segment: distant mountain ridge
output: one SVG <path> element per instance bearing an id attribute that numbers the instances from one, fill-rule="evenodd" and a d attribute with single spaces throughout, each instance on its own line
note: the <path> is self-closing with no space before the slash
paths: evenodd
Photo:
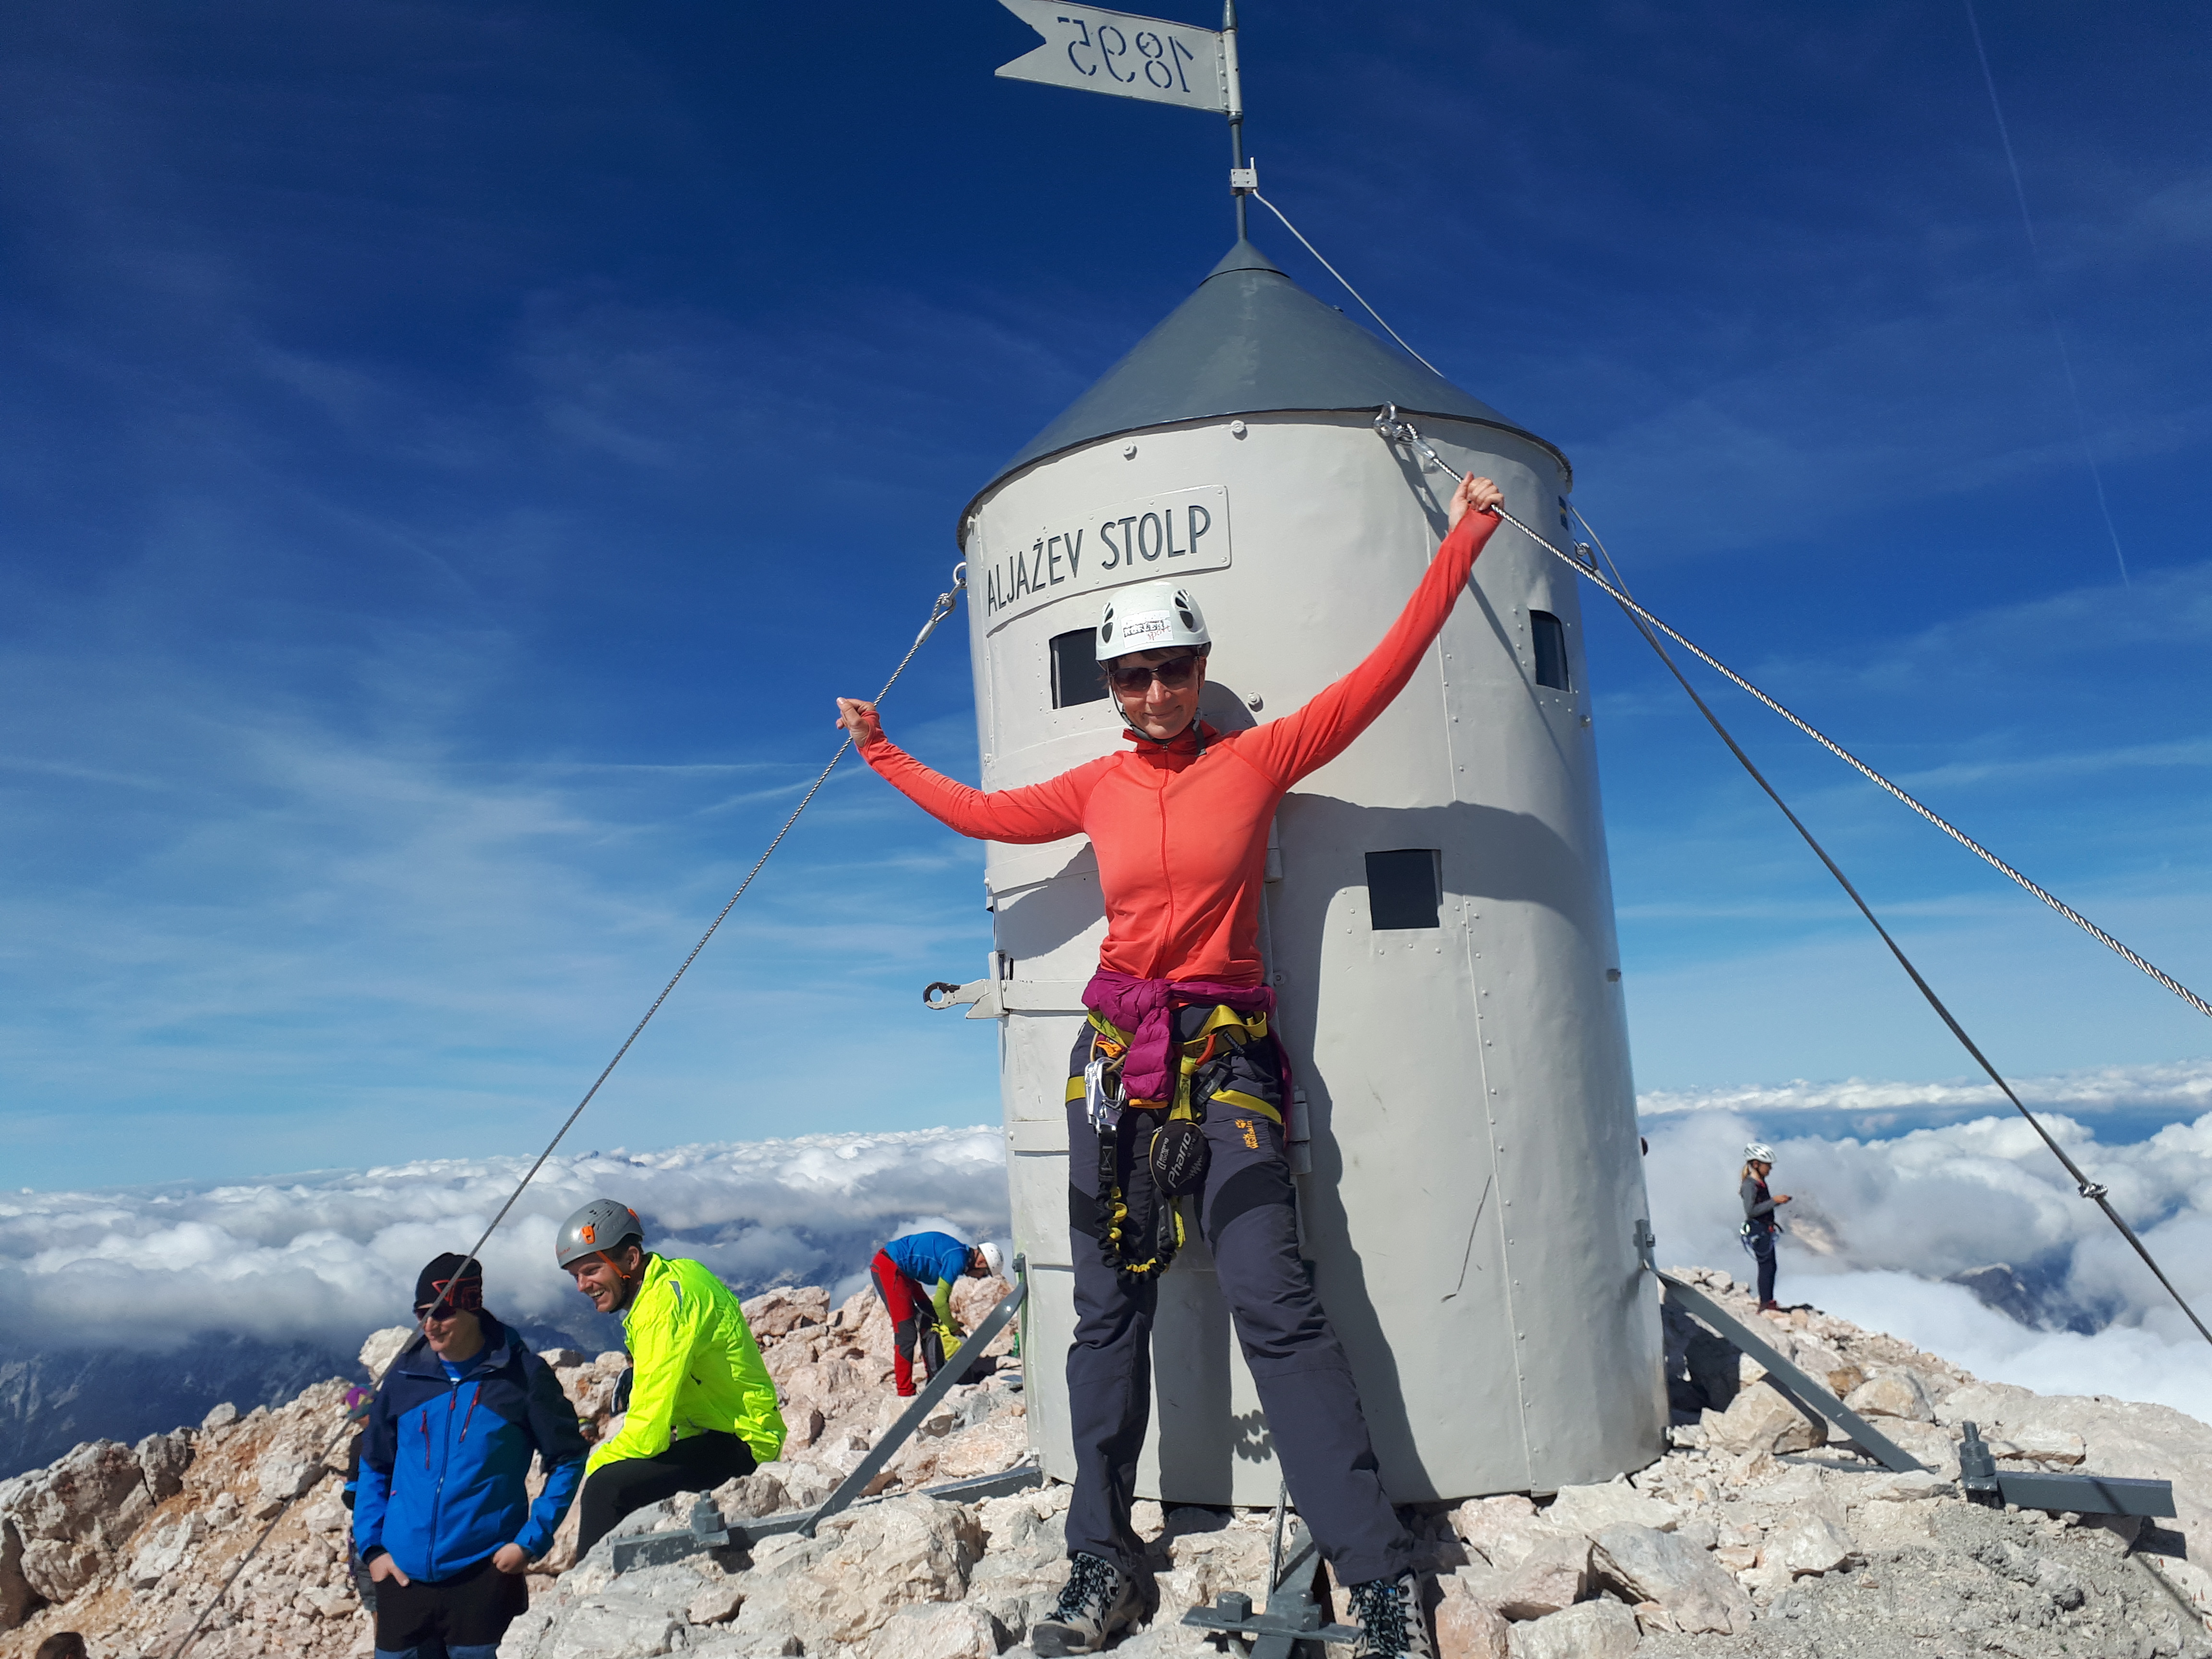
<path id="1" fill-rule="evenodd" d="M 367 1380 L 356 1356 L 361 1336 L 342 1344 L 317 1341 L 276 1343 L 240 1334 L 204 1333 L 178 1348 L 153 1352 L 106 1348 L 51 1349 L 0 1360 L 0 1480 L 47 1465 L 85 1441 L 112 1440 L 127 1443 L 200 1419 L 215 1406 L 228 1401 L 249 1413 L 257 1406 L 280 1407 L 314 1383 L 336 1377 L 356 1382 Z M 532 1348 L 571 1347 L 594 1352 L 622 1346 L 619 1321 L 587 1315 L 568 1328 L 526 1322 L 519 1327 Z"/>
<path id="2" fill-rule="evenodd" d="M 200 1419 L 214 1406 L 229 1400 L 247 1412 L 256 1406 L 278 1407 L 314 1382 L 337 1376 L 354 1380 L 361 1372 L 351 1350 L 319 1342 L 275 1343 L 246 1336 L 207 1332 L 167 1352 L 103 1349 L 49 1350 L 0 1360 L 0 1480 L 49 1464 L 83 1441 L 106 1439 L 130 1443 Z"/>

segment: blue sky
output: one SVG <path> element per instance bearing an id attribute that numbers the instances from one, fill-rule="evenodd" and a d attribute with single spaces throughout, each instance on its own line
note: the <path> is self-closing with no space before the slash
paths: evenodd
<path id="1" fill-rule="evenodd" d="M 550 1131 L 833 748 L 830 696 L 874 689 L 947 575 L 953 514 L 980 483 L 1194 285 L 1229 240 L 1219 125 L 1200 116 L 994 80 L 1035 38 L 990 0 L 901 9 L 28 3 L 0 14 L 0 1106 L 10 1185 L 83 1186 L 515 1151 Z M 2031 257 L 1962 8 L 1511 5 L 1405 12 L 1261 3 L 1243 18 L 1249 135 L 1267 191 L 1444 373 L 1570 453 L 1583 506 L 1655 608 L 2187 982 L 2212 986 L 2212 551 L 2208 545 L 2212 17 L 2190 8 L 1988 7 L 1982 21 L 2042 249 Z M 837 777 L 578 1130 L 581 1149 L 980 1121 L 996 1111 L 989 1030 L 920 1008 L 924 981 L 973 976 L 988 947 L 978 855 L 855 769 Z M 1682 1091 L 1808 1079 L 1957 1077 L 1966 1062 L 1631 633 L 1591 608 L 1599 732 L 1640 1085 Z M 1754 708 L 1719 704 L 2004 1068 L 2026 1075 L 2212 1056 L 2208 1024 Z M 950 631 L 918 659 L 886 715 L 898 736 L 950 770 L 975 769 L 964 653 Z M 2061 326 L 2133 585 L 2121 586 L 2052 338 Z M 1261 246 L 1317 295 L 1343 300 L 1289 238 L 1255 220 Z"/>

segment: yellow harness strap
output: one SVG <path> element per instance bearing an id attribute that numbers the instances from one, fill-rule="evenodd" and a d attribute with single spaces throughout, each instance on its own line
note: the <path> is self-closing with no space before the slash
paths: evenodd
<path id="1" fill-rule="evenodd" d="M 1238 1048 L 1269 1035 L 1266 1013 L 1243 1014 L 1225 1006 L 1217 1006 L 1194 1036 L 1180 1043 L 1175 1094 L 1170 1103 L 1127 1101 L 1133 1109 L 1157 1111 L 1165 1103 L 1167 1121 L 1195 1121 L 1197 1115 L 1192 1098 L 1192 1078 L 1213 1055 L 1218 1042 L 1227 1041 Z M 1172 1225 L 1172 1248 L 1156 1248 L 1151 1260 L 1131 1263 L 1122 1249 L 1128 1212 L 1123 1192 L 1109 1176 L 1102 1180 L 1100 1194 L 1109 1261 L 1133 1275 L 1163 1273 L 1188 1239 L 1181 1200 L 1162 1198 Z M 1125 1058 L 1133 1037 L 1093 1011 L 1088 1019 L 1094 1030 L 1094 1054 L 1102 1051 L 1115 1060 Z M 1231 1109 L 1260 1115 L 1281 1126 L 1280 1111 L 1258 1097 L 1240 1090 L 1220 1090 L 1208 1098 Z M 1086 1097 L 1086 1079 L 1079 1074 L 1068 1079 L 1064 1099 L 1071 1103 Z M 1115 1132 L 1109 1128 L 1102 1137 L 1102 1164 L 1110 1162 L 1108 1144 Z"/>
<path id="2" fill-rule="evenodd" d="M 1217 1042 L 1224 1039 L 1239 1047 L 1267 1036 L 1270 1029 L 1265 1012 L 1241 1013 L 1224 1005 L 1217 1006 L 1194 1037 L 1178 1044 L 1179 1056 L 1175 1096 L 1167 1104 L 1169 1120 L 1188 1120 L 1196 1116 L 1190 1097 L 1190 1078 L 1212 1055 Z M 1280 1111 L 1256 1097 L 1238 1090 L 1218 1091 L 1212 1098 L 1237 1109 L 1256 1112 L 1281 1126 Z M 1133 1038 L 1095 1012 L 1089 1014 L 1090 1025 L 1125 1054 Z M 1084 1094 L 1081 1078 L 1071 1079 L 1066 1099 L 1073 1101 Z M 1127 1103 L 1139 1109 L 1158 1110 L 1161 1103 L 1132 1100 Z"/>

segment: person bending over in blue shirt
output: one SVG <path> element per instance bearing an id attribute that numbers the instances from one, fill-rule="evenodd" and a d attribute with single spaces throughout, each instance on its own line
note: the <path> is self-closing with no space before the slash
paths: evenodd
<path id="1" fill-rule="evenodd" d="M 894 1332 L 894 1376 L 897 1395 L 911 1397 L 915 1392 L 912 1372 L 914 1356 L 919 1345 L 927 1376 L 942 1365 L 945 1342 L 957 1342 L 963 1334 L 951 1310 L 950 1298 L 954 1281 L 962 1276 L 988 1277 L 1002 1273 L 1005 1256 L 1000 1246 L 990 1242 L 972 1248 L 949 1234 L 930 1231 L 895 1238 L 877 1253 L 871 1264 L 871 1277 L 891 1320 Z"/>
<path id="2" fill-rule="evenodd" d="M 356 1547 L 376 1583 L 375 1659 L 493 1659 L 507 1627 L 529 1604 L 522 1577 L 531 1559 L 546 1553 L 581 1480 L 587 1451 L 574 1409 L 550 1368 L 483 1307 L 481 1270 L 473 1261 L 446 1252 L 422 1269 L 416 1290 L 416 1313 L 423 1332 L 389 1366 L 372 1401 L 362 1437 L 353 1523 Z M 525 1485 L 533 1453 L 544 1462 L 548 1479 L 534 1504 Z"/>

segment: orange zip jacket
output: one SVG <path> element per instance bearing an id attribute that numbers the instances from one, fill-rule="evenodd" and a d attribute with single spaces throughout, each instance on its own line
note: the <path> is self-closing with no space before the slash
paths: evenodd
<path id="1" fill-rule="evenodd" d="M 1295 712 L 1256 727 L 1221 736 L 1207 726 L 1162 744 L 1129 736 L 1137 747 L 1102 757 L 1040 784 L 987 793 L 934 772 L 880 735 L 860 750 L 868 764 L 930 814 L 963 836 L 1020 844 L 1048 842 L 1084 831 L 1096 849 L 1109 927 L 1100 966 L 1143 979 L 1205 980 L 1255 986 L 1263 979 L 1256 934 L 1268 828 L 1281 798 L 1296 782 L 1342 753 L 1404 688 L 1467 584 L 1475 557 L 1501 520 L 1486 513 L 1469 512 L 1444 542 L 1396 623 L 1365 660 Z"/>

